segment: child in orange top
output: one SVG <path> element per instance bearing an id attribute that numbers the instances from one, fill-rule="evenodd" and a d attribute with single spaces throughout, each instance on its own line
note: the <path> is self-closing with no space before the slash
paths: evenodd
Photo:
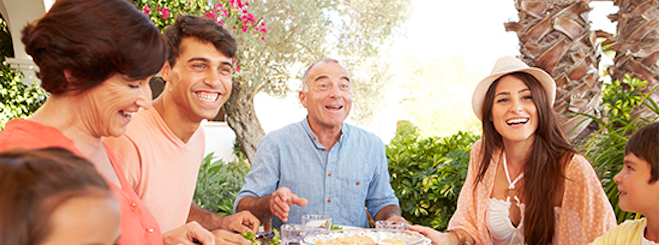
<path id="1" fill-rule="evenodd" d="M 659 122 L 655 122 L 640 129 L 631 136 L 626 145 L 624 153 L 625 155 L 621 171 L 613 179 L 618 184 L 619 196 L 619 206 L 622 210 L 642 214 L 644 218 L 626 221 L 597 239 L 591 244 L 627 244 L 642 245 L 659 244 L 659 180 L 659 145 Z"/>

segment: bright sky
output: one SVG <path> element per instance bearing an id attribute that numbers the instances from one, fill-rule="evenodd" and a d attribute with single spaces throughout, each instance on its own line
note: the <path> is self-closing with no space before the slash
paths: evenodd
<path id="1" fill-rule="evenodd" d="M 394 54 L 409 54 L 416 55 L 418 59 L 426 62 L 437 59 L 446 59 L 460 55 L 464 57 L 467 71 L 477 71 L 489 73 L 498 58 L 507 55 L 519 55 L 518 48 L 518 40 L 515 32 L 506 32 L 503 23 L 518 20 L 518 13 L 514 6 L 514 0 L 487 0 L 465 1 L 431 0 L 412 0 L 414 5 L 413 11 L 403 37 L 397 41 L 391 51 Z M 305 109 L 300 106 L 296 92 L 284 100 L 275 99 L 263 94 L 256 95 L 256 111 L 265 131 L 268 132 L 300 120 L 306 115 Z M 396 121 L 408 118 L 398 104 L 401 96 L 396 87 L 387 94 L 387 104 L 380 106 L 384 108 L 371 125 L 357 125 L 380 136 L 385 144 L 393 137 Z M 590 12 L 589 17 L 592 23 L 592 29 L 602 29 L 615 33 L 615 26 L 605 17 L 616 11 L 611 2 L 605 2 L 592 2 L 591 7 L 595 9 Z M 447 110 L 466 110 L 471 112 L 470 102 L 465 102 L 463 108 L 447 108 Z M 470 101 L 471 91 L 462 91 L 465 101 Z"/>

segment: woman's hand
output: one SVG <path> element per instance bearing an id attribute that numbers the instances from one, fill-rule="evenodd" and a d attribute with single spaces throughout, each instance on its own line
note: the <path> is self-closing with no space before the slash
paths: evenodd
<path id="1" fill-rule="evenodd" d="M 215 236 L 209 231 L 204 228 L 198 223 L 196 221 L 192 221 L 182 226 L 163 234 L 163 240 L 165 245 L 194 245 L 193 239 L 204 245 L 215 245 Z"/>
<path id="2" fill-rule="evenodd" d="M 410 230 L 418 232 L 429 238 L 434 244 L 439 245 L 457 245 L 458 243 L 457 236 L 449 233 L 443 233 L 429 227 L 421 226 L 417 225 L 407 226 Z"/>

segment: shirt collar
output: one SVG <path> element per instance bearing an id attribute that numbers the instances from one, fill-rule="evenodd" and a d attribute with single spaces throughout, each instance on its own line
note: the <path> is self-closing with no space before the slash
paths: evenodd
<path id="1" fill-rule="evenodd" d="M 307 115 L 301 123 L 300 123 L 303 128 L 307 134 L 309 138 L 313 141 L 317 148 L 322 149 L 326 149 L 323 145 L 319 143 L 317 135 L 311 130 L 308 119 Z M 337 145 L 341 144 L 345 136 L 348 134 L 349 130 L 346 123 L 344 122 L 342 126 L 341 132 L 341 136 L 340 137 L 336 144 Z"/>

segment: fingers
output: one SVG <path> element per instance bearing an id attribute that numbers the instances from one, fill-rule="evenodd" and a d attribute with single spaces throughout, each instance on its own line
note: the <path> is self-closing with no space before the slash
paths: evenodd
<path id="1" fill-rule="evenodd" d="M 308 200 L 305 198 L 301 198 L 294 194 L 293 200 L 293 204 L 300 206 L 306 206 L 308 204 Z"/>
<path id="2" fill-rule="evenodd" d="M 163 243 L 167 245 L 177 245 L 181 244 L 186 245 L 194 245 L 193 240 L 196 240 L 200 242 L 205 245 L 215 245 L 215 238 L 213 234 L 194 221 L 185 225 L 172 230 L 164 234 L 163 235 Z"/>
<path id="3" fill-rule="evenodd" d="M 198 241 L 204 245 L 215 245 L 215 236 L 209 231 L 204 228 L 199 224 L 195 221 L 193 221 L 188 223 L 184 226 L 189 226 L 188 236 L 191 240 L 194 239 Z"/>
<path id="4" fill-rule="evenodd" d="M 241 233 L 245 233 L 248 231 L 252 231 L 252 233 L 256 234 L 260 225 L 260 220 L 254 216 L 251 212 L 247 211 L 242 211 L 238 214 L 242 217 L 241 226 L 247 228 L 244 232 L 239 232 Z"/>
<path id="5" fill-rule="evenodd" d="M 215 235 L 215 243 L 218 244 L 228 244 L 247 245 L 251 245 L 250 241 L 246 239 L 239 234 L 234 233 L 229 231 L 218 229 L 216 230 L 211 231 L 213 232 L 211 233 Z"/>
<path id="6" fill-rule="evenodd" d="M 270 205 L 270 209 L 272 214 L 278 217 L 284 222 L 288 222 L 287 217 L 288 217 L 288 213 L 290 209 L 289 205 L 284 202 L 281 198 L 280 196 L 273 196 L 275 197 L 271 197 Z"/>
<path id="7" fill-rule="evenodd" d="M 300 206 L 304 206 L 308 204 L 308 200 L 304 198 L 299 197 L 288 188 L 286 187 L 281 187 L 271 194 L 270 203 L 270 210 L 272 214 L 280 218 L 284 222 L 288 222 L 288 215 L 291 206 L 296 205 Z"/>
<path id="8" fill-rule="evenodd" d="M 409 225 L 409 224 L 403 217 L 396 215 L 392 215 L 385 220 L 390 221 L 395 221 L 402 222 Z"/>

